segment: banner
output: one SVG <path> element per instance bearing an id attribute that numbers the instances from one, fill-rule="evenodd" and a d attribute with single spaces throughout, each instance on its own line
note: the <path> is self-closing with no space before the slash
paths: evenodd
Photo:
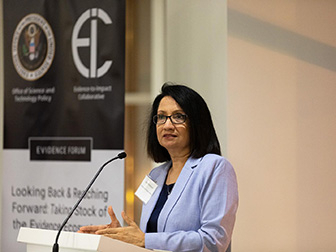
<path id="1" fill-rule="evenodd" d="M 124 149 L 124 115 L 125 43 L 125 0 L 102 0 L 98 1 L 86 0 L 3 0 L 4 31 L 4 125 L 2 231 L 2 251 L 25 251 L 24 246 L 16 242 L 19 227 L 27 227 L 57 230 L 92 178 L 101 165 Z M 117 214 L 123 210 L 124 194 L 124 161 L 117 160 L 106 167 L 76 211 L 64 230 L 76 232 L 81 225 L 104 223 L 108 221 L 107 206 L 112 204 Z"/>

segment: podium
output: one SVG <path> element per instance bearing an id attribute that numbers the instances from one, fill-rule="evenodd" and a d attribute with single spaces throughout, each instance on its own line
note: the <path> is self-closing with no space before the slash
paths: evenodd
<path id="1" fill-rule="evenodd" d="M 59 252 L 146 252 L 153 251 L 143 248 L 130 244 L 103 236 L 91 234 L 85 234 L 79 233 L 69 232 L 64 231 L 60 235 L 58 243 L 59 245 Z M 52 248 L 57 234 L 57 231 L 39 229 L 35 229 L 22 227 L 19 231 L 17 241 L 26 244 L 26 252 L 52 252 Z"/>

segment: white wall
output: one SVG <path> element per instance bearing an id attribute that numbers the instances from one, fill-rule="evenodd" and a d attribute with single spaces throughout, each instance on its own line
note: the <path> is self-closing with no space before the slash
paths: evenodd
<path id="1" fill-rule="evenodd" d="M 228 108 L 228 155 L 235 165 L 238 174 L 240 194 L 240 206 L 234 236 L 234 251 L 284 251 L 288 252 L 293 251 L 336 251 L 334 239 L 336 223 L 336 95 L 336 36 L 335 1 L 302 1 L 230 0 L 228 4 Z"/>
<path id="2" fill-rule="evenodd" d="M 223 154 L 226 153 L 226 88 L 227 81 L 226 66 L 226 50 L 227 30 L 226 1 L 220 0 L 205 1 L 203 0 L 170 0 L 166 2 L 165 10 L 166 46 L 165 54 L 166 60 L 166 79 L 187 85 L 193 88 L 201 94 L 206 101 L 212 113 L 215 126 L 222 148 Z"/>
<path id="3" fill-rule="evenodd" d="M 186 83 L 198 90 L 207 100 L 215 118 L 216 127 L 221 135 L 221 142 L 227 148 L 227 155 L 235 167 L 238 177 L 240 196 L 240 203 L 233 240 L 233 251 L 303 251 L 334 251 L 336 247 L 333 241 L 334 228 L 336 223 L 336 193 L 336 147 L 336 83 L 336 60 L 335 21 L 334 12 L 336 5 L 334 1 L 233 0 L 228 2 L 228 16 L 226 16 L 226 1 L 206 1 L 170 0 L 165 2 L 165 78 Z M 226 42 L 226 25 L 228 25 L 228 39 Z M 218 117 L 222 123 L 217 122 Z"/>

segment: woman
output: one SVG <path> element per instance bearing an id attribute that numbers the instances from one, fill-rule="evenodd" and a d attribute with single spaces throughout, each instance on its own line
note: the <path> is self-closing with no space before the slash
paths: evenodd
<path id="1" fill-rule="evenodd" d="M 129 227 L 121 227 L 113 212 L 112 207 L 108 208 L 112 221 L 110 225 L 81 227 L 80 232 L 101 234 L 146 248 L 174 251 L 226 251 L 230 244 L 238 202 L 237 183 L 235 173 L 230 163 L 221 156 L 220 146 L 213 125 L 209 109 L 201 96 L 193 90 L 183 85 L 174 85 L 166 83 L 162 87 L 162 91 L 153 102 L 147 135 L 147 151 L 150 157 L 156 162 L 166 162 L 150 172 L 149 176 L 158 186 L 148 202 L 143 205 L 141 219 L 139 228 L 123 211 L 122 216 Z"/>

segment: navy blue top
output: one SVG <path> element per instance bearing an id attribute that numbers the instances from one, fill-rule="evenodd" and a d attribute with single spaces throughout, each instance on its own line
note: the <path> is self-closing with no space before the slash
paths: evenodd
<path id="1" fill-rule="evenodd" d="M 174 186 L 174 184 L 172 184 L 168 185 L 164 183 L 163 187 L 160 194 L 157 202 L 149 219 L 147 225 L 146 232 L 148 233 L 152 233 L 157 232 L 157 224 L 158 218 L 162 209 L 168 198 L 168 197 L 172 190 Z"/>

